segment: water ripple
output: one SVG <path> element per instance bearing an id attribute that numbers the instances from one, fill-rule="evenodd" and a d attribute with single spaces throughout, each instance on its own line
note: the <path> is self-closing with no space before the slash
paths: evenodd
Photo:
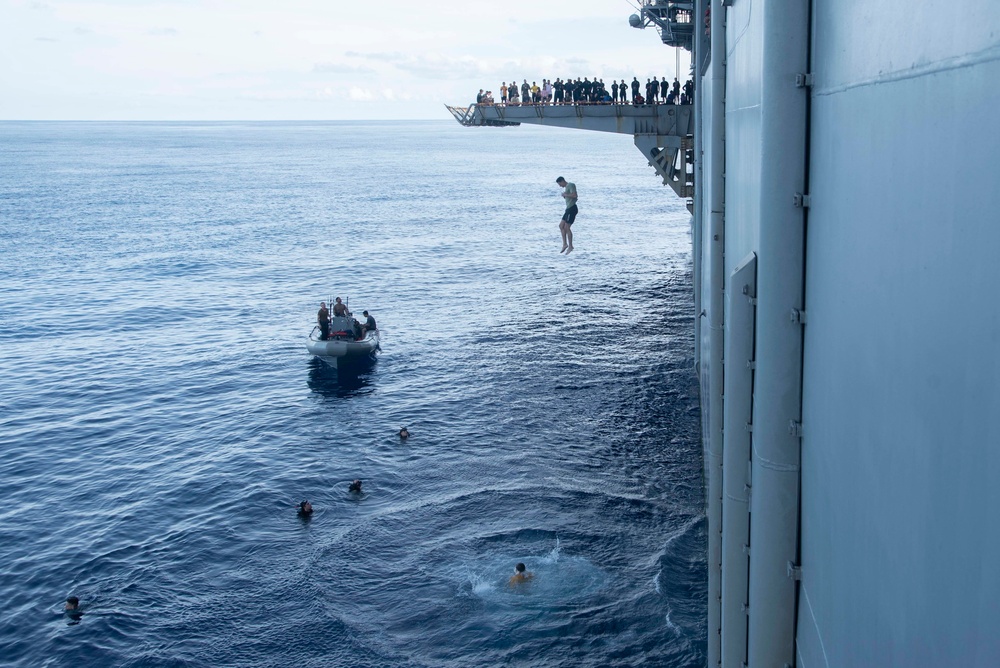
<path id="1" fill-rule="evenodd" d="M 626 138 L 543 131 L 471 132 L 452 124 L 32 124 L 0 123 L 0 250 L 7 270 L 0 278 L 0 448 L 0 555 L 6 618 L 0 629 L 0 657 L 15 665 L 205 666 L 703 665 L 705 658 L 705 539 L 697 390 L 693 359 L 689 224 L 685 208 L 660 187 Z M 372 311 L 382 327 L 384 352 L 375 364 L 346 373 L 333 371 L 307 356 L 303 344 L 319 301 L 333 295 Z M 582 193 L 576 253 L 559 256 L 557 173 L 572 174 Z M 537 575 L 527 588 L 510 589 L 506 581 L 518 560 Z M 80 620 L 64 617 L 61 602 L 71 592 L 84 602 Z M 302 498 L 317 509 L 307 521 L 295 516 Z M 355 477 L 365 480 L 362 495 L 346 489 Z"/>

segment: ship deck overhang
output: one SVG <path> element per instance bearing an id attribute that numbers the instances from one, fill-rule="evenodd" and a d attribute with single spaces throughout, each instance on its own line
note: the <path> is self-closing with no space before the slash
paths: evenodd
<path id="1" fill-rule="evenodd" d="M 467 127 L 491 127 L 516 126 L 522 123 L 632 135 L 636 146 L 663 179 L 681 198 L 690 199 L 694 193 L 693 153 L 694 145 L 694 107 L 690 105 L 652 104 L 612 104 L 541 105 L 494 105 L 474 104 L 467 107 L 446 107 L 458 122 Z"/>

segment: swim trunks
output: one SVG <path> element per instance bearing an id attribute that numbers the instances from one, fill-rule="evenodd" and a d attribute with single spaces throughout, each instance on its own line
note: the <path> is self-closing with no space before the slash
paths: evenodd
<path id="1" fill-rule="evenodd" d="M 568 225 L 572 225 L 578 213 L 578 208 L 575 204 L 566 210 L 562 218 Z"/>

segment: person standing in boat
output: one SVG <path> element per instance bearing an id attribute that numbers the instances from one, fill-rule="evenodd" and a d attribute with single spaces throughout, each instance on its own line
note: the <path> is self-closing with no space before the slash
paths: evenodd
<path id="1" fill-rule="evenodd" d="M 317 315 L 317 319 L 321 332 L 321 340 L 328 340 L 330 333 L 330 313 L 325 302 L 321 302 L 321 305 Z"/>
<path id="2" fill-rule="evenodd" d="M 566 209 L 559 224 L 563 245 L 561 252 L 568 254 L 573 251 L 573 236 L 571 227 L 578 213 L 577 202 L 578 197 L 577 193 L 577 189 L 574 183 L 567 182 L 561 175 L 556 181 L 558 185 L 564 189 L 562 195 L 565 199 Z"/>
<path id="3" fill-rule="evenodd" d="M 346 305 L 343 304 L 341 298 L 337 296 L 333 309 L 333 315 L 341 317 L 349 316 L 351 315 Z"/>

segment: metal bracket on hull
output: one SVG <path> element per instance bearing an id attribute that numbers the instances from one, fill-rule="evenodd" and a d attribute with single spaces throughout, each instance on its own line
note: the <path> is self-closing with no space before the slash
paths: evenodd
<path id="1" fill-rule="evenodd" d="M 681 137 L 680 147 L 670 146 L 676 142 L 677 137 L 641 135 L 637 134 L 634 140 L 635 145 L 644 153 L 650 164 L 662 178 L 665 185 L 669 185 L 679 197 L 690 198 L 694 196 L 694 164 L 693 136 Z"/>

